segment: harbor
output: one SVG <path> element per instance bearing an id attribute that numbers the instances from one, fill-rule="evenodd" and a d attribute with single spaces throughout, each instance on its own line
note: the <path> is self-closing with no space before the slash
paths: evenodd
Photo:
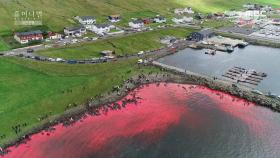
<path id="1" fill-rule="evenodd" d="M 232 53 L 228 53 L 216 51 L 213 56 L 205 53 L 210 50 L 204 49 L 196 49 L 188 48 L 177 53 L 162 58 L 156 61 L 164 64 L 183 69 L 188 71 L 234 82 L 235 84 L 239 80 L 238 84 L 241 84 L 266 93 L 270 92 L 275 94 L 280 95 L 280 84 L 278 80 L 280 77 L 280 72 L 278 69 L 280 66 L 279 60 L 280 56 L 280 50 L 276 48 L 267 47 L 263 46 L 249 45 L 245 48 L 239 48 L 238 45 Z M 244 72 L 244 67 L 247 70 L 254 70 L 258 72 L 266 73 L 266 77 L 262 76 L 249 74 Z"/>

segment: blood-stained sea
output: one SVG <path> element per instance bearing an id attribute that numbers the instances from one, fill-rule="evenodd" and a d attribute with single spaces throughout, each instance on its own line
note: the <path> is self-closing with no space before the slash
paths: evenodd
<path id="1" fill-rule="evenodd" d="M 191 158 L 197 157 L 202 158 L 242 158 L 246 157 L 255 158 L 265 157 L 270 158 L 280 157 L 280 114 L 224 93 L 216 91 L 200 86 L 166 83 L 159 84 L 154 84 L 146 85 L 131 92 L 126 98 L 137 98 L 137 102 L 130 102 L 123 108 L 116 110 L 111 110 L 98 116 L 88 116 L 69 126 L 64 126 L 61 124 L 54 126 L 55 130 L 51 132 L 43 131 L 33 135 L 29 141 L 16 147 L 9 147 L 10 152 L 3 157 L 8 158 L 120 158 Z M 123 101 L 119 101 L 120 106 Z"/>

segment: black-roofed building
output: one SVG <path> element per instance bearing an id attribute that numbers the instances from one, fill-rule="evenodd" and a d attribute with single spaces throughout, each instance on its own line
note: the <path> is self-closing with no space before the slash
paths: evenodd
<path id="1" fill-rule="evenodd" d="M 198 32 L 195 32 L 191 33 L 190 38 L 192 41 L 199 41 L 213 37 L 215 34 L 213 30 L 211 29 L 205 29 Z"/>
<path id="2" fill-rule="evenodd" d="M 76 35 L 80 36 L 84 34 L 86 34 L 86 28 L 83 26 L 75 26 L 71 27 L 65 27 L 64 30 L 64 34 L 67 36 L 71 36 Z"/>

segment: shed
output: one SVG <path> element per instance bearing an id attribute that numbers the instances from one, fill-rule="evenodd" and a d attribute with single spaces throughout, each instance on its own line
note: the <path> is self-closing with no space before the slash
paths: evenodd
<path id="1" fill-rule="evenodd" d="M 214 36 L 214 31 L 211 29 L 205 29 L 198 32 L 195 32 L 191 33 L 190 38 L 192 41 L 200 41 L 205 39 L 210 38 Z"/>

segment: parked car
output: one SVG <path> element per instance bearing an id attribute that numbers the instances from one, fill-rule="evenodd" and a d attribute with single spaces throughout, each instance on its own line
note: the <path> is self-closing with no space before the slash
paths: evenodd
<path id="1" fill-rule="evenodd" d="M 33 49 L 29 48 L 28 50 L 27 48 L 27 53 L 33 53 L 35 51 Z"/>
<path id="2" fill-rule="evenodd" d="M 56 61 L 57 62 L 65 62 L 65 60 L 61 58 L 57 58 Z"/>
<path id="3" fill-rule="evenodd" d="M 76 64 L 78 62 L 75 60 L 68 60 L 67 63 L 70 64 Z"/>
<path id="4" fill-rule="evenodd" d="M 40 60 L 42 59 L 38 56 L 35 56 L 34 59 L 36 60 Z"/>
<path id="5" fill-rule="evenodd" d="M 57 61 L 56 60 L 52 58 L 48 58 L 48 61 L 53 62 Z"/>
<path id="6" fill-rule="evenodd" d="M 97 37 L 92 37 L 92 41 L 94 41 L 98 39 Z"/>

